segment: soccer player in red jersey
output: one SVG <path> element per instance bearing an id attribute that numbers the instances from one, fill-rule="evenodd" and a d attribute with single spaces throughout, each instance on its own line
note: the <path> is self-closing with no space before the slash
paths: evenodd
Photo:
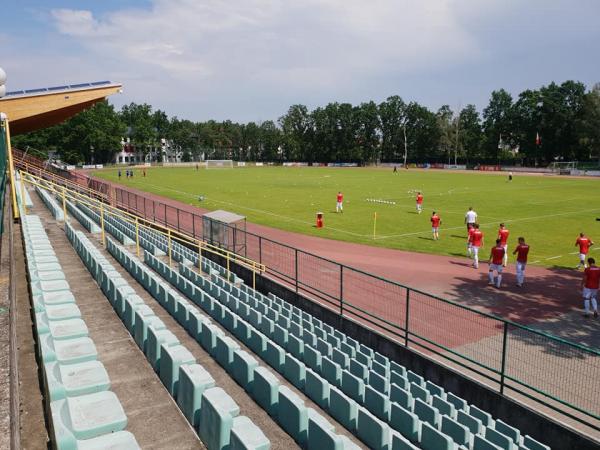
<path id="1" fill-rule="evenodd" d="M 498 233 L 498 239 L 500 239 L 502 245 L 505 251 L 505 253 L 503 261 L 503 266 L 506 267 L 507 265 L 508 260 L 507 245 L 507 241 L 510 233 L 508 229 L 506 228 L 504 223 L 501 223 L 500 226 Z"/>
<path id="2" fill-rule="evenodd" d="M 474 226 L 468 229 L 467 246 L 467 255 L 470 259 L 472 256 L 472 235 L 475 230 Z"/>
<path id="3" fill-rule="evenodd" d="M 441 219 L 439 215 L 438 215 L 434 210 L 430 219 L 432 226 L 433 239 L 438 241 L 439 237 L 439 227 L 441 223 Z"/>
<path id="4" fill-rule="evenodd" d="M 517 282 L 517 286 L 522 287 L 524 282 L 524 273 L 527 261 L 529 250 L 529 245 L 525 243 L 525 239 L 523 237 L 519 237 L 517 246 L 513 252 L 513 255 L 517 254 L 516 272 Z"/>
<path id="5" fill-rule="evenodd" d="M 342 212 L 343 214 L 343 195 L 341 191 L 339 192 L 338 193 L 336 199 L 336 212 Z"/>
<path id="6" fill-rule="evenodd" d="M 600 284 L 600 267 L 596 266 L 594 258 L 589 258 L 587 259 L 589 266 L 585 269 L 582 281 L 584 304 L 584 317 L 590 317 L 590 300 L 593 311 L 594 317 L 598 318 L 597 295 Z"/>
<path id="7" fill-rule="evenodd" d="M 503 266 L 503 261 L 505 253 L 505 250 L 501 243 L 501 239 L 496 239 L 496 246 L 491 249 L 490 257 L 488 262 L 489 264 L 489 270 L 488 274 L 489 278 L 489 285 L 494 285 L 499 289 L 501 285 Z M 497 274 L 496 281 L 494 278 L 494 270 Z"/>
<path id="8" fill-rule="evenodd" d="M 471 243 L 473 254 L 473 260 L 474 258 L 473 267 L 475 268 L 479 268 L 479 260 L 478 256 L 480 248 L 484 246 L 484 237 L 483 233 L 479 228 L 479 224 L 475 223 L 473 226 L 474 230 L 471 236 Z"/>
<path id="9" fill-rule="evenodd" d="M 580 261 L 576 268 L 578 269 L 583 266 L 584 268 L 586 267 L 585 260 L 589 251 L 589 248 L 595 243 L 582 232 L 577 239 L 574 246 L 579 246 L 579 255 Z"/>
<path id="10" fill-rule="evenodd" d="M 416 198 L 416 210 L 418 214 L 421 214 L 422 212 L 423 196 L 420 191 L 419 193 L 418 191 Z"/>

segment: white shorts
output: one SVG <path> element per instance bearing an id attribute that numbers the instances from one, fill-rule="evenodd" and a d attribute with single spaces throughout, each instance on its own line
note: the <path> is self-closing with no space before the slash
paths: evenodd
<path id="1" fill-rule="evenodd" d="M 478 246 L 471 246 L 473 253 L 476 256 L 478 256 L 478 254 L 480 247 Z"/>
<path id="2" fill-rule="evenodd" d="M 597 295 L 598 289 L 593 289 L 584 287 L 583 290 L 583 298 L 586 299 L 597 298 Z"/>
<path id="3" fill-rule="evenodd" d="M 336 208 L 339 209 L 343 208 L 343 202 L 336 202 Z"/>
<path id="4" fill-rule="evenodd" d="M 508 252 L 508 248 L 507 244 L 506 244 L 502 246 L 505 251 L 505 256 L 507 256 L 508 255 L 507 250 Z"/>
<path id="5" fill-rule="evenodd" d="M 416 206 L 417 210 L 421 210 L 422 208 L 422 204 L 417 203 Z"/>
<path id="6" fill-rule="evenodd" d="M 580 260 L 585 262 L 587 255 L 587 254 L 580 253 L 579 255 L 580 259 Z"/>
<path id="7" fill-rule="evenodd" d="M 517 271 L 524 272 L 526 267 L 526 262 L 521 262 L 517 261 L 516 266 Z"/>
<path id="8" fill-rule="evenodd" d="M 499 274 L 502 273 L 503 269 L 503 265 L 501 264 L 490 264 L 489 269 L 489 271 L 495 271 L 499 273 Z"/>
<path id="9" fill-rule="evenodd" d="M 432 227 L 432 231 L 433 233 L 437 233 L 439 229 L 439 227 Z"/>

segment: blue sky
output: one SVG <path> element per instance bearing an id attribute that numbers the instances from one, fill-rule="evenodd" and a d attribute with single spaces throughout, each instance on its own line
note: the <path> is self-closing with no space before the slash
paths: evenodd
<path id="1" fill-rule="evenodd" d="M 312 108 L 333 101 L 357 103 L 399 95 L 407 101 L 415 100 L 434 110 L 445 103 L 455 107 L 472 103 L 482 110 L 492 89 L 505 88 L 516 96 L 522 90 L 568 79 L 580 80 L 589 86 L 600 81 L 600 59 L 598 55 L 600 2 L 596 0 L 290 0 L 118 0 L 74 1 L 4 0 L 0 22 L 0 65 L 8 73 L 7 90 L 109 79 L 124 83 L 124 93 L 110 99 L 116 106 L 131 102 L 145 102 L 181 118 L 247 121 L 276 120 L 291 104 L 302 103 Z"/>

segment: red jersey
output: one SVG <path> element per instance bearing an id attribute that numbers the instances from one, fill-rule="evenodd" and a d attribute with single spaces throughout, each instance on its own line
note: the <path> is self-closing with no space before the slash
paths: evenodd
<path id="1" fill-rule="evenodd" d="M 501 228 L 498 232 L 498 238 L 502 241 L 499 243 L 503 246 L 507 245 L 507 241 L 509 236 L 509 230 L 505 228 Z"/>
<path id="2" fill-rule="evenodd" d="M 492 262 L 494 264 L 499 265 L 503 264 L 503 260 L 505 252 L 504 248 L 501 246 L 496 246 L 491 249 Z"/>
<path id="3" fill-rule="evenodd" d="M 525 244 L 520 244 L 516 247 L 515 251 L 517 252 L 517 261 L 522 263 L 526 263 L 527 261 L 528 254 L 529 250 L 529 245 Z"/>
<path id="4" fill-rule="evenodd" d="M 483 233 L 482 231 L 478 229 L 474 229 L 474 230 L 471 236 L 471 241 L 472 245 L 476 247 L 480 247 L 482 243 L 483 239 Z"/>
<path id="5" fill-rule="evenodd" d="M 418 194 L 416 198 L 416 203 L 418 204 L 422 204 L 423 200 L 423 195 L 419 194 Z"/>
<path id="6" fill-rule="evenodd" d="M 470 229 L 469 227 L 468 234 L 468 242 L 471 243 L 472 243 L 472 237 L 473 233 L 475 230 L 475 228 L 471 227 Z"/>
<path id="7" fill-rule="evenodd" d="M 438 228 L 440 224 L 441 220 L 441 218 L 437 215 L 433 215 L 430 220 L 433 228 Z"/>
<path id="8" fill-rule="evenodd" d="M 600 286 L 600 267 L 596 266 L 590 266 L 585 269 L 584 273 L 585 279 L 585 287 L 591 289 L 598 289 Z"/>
<path id="9" fill-rule="evenodd" d="M 339 203 L 343 202 L 343 195 L 342 193 L 338 193 L 337 196 L 337 202 Z"/>
<path id="10" fill-rule="evenodd" d="M 576 243 L 578 245 L 579 245 L 581 255 L 582 254 L 587 254 L 592 243 L 590 239 L 586 237 L 578 237 Z"/>

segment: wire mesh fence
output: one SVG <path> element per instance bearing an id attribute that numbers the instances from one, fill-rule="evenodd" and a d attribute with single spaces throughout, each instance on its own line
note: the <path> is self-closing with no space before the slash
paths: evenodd
<path id="1" fill-rule="evenodd" d="M 244 231 L 245 256 L 261 263 L 267 267 L 266 275 L 339 313 L 411 348 L 430 355 L 479 379 L 483 376 L 501 392 L 511 390 L 554 410 L 585 423 L 595 429 L 600 431 L 600 352 L 543 333 L 428 294 L 249 232 Z M 202 224 L 201 215 L 188 210 L 184 210 L 118 186 L 113 192 L 116 204 L 149 219 L 196 237 L 202 237 Z M 105 182 L 91 183 L 86 184 L 110 191 Z"/>

